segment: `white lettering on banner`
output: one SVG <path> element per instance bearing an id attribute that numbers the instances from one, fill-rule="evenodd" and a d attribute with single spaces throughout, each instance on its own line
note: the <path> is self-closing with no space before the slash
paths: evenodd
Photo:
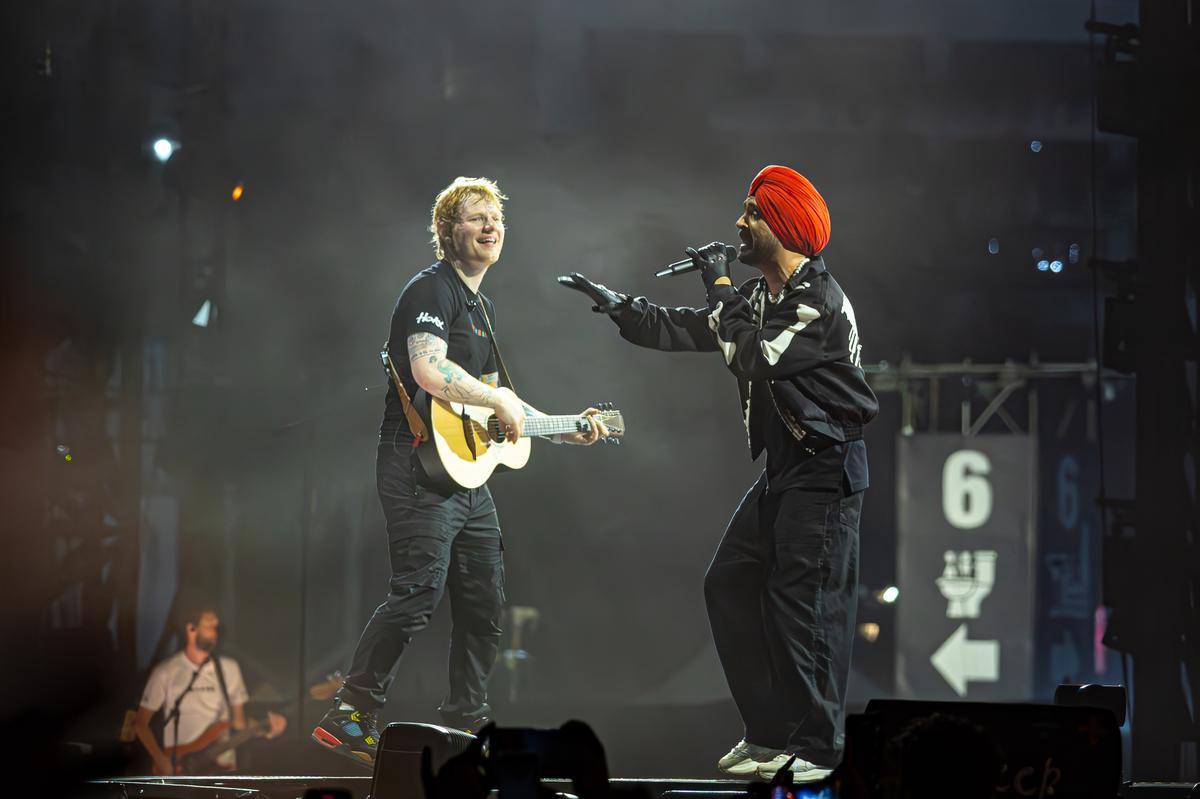
<path id="1" fill-rule="evenodd" d="M 995 583 L 997 552 L 992 550 L 960 551 L 948 551 L 944 553 L 944 566 L 942 575 L 935 580 L 940 593 L 948 602 L 946 618 L 979 618 L 981 614 L 981 602 L 990 594 Z"/>
<path id="2" fill-rule="evenodd" d="M 997 682 L 999 678 L 1000 645 L 998 641 L 972 641 L 967 639 L 967 625 L 963 622 L 939 648 L 930 659 L 933 666 L 959 696 L 966 696 L 969 681 L 982 682 Z"/>
<path id="3" fill-rule="evenodd" d="M 1042 798 L 1055 795 L 1055 788 L 1062 779 L 1062 770 L 1054 766 L 1052 758 L 1047 758 L 1043 766 L 1039 769 L 1029 766 L 1021 767 L 1010 780 L 1008 774 L 1008 764 L 1002 767 L 1001 782 L 995 786 L 995 792 L 1002 794 L 1012 791 L 1019 796 L 1034 796 Z M 1038 771 L 1042 773 L 1039 781 L 1038 777 Z"/>
<path id="4" fill-rule="evenodd" d="M 1080 513 L 1079 492 L 1078 484 L 1080 473 L 1079 463 L 1074 457 L 1067 455 L 1060 462 L 1058 470 L 1058 518 L 1059 522 L 1065 530 L 1072 530 L 1078 521 Z"/>
<path id="5" fill-rule="evenodd" d="M 985 453 L 973 450 L 960 450 L 953 453 L 946 459 L 943 471 L 943 509 L 946 520 L 953 527 L 964 530 L 977 528 L 985 524 L 991 516 L 993 501 L 992 488 L 987 476 L 991 470 L 990 460 Z"/>
<path id="6" fill-rule="evenodd" d="M 436 326 L 440 330 L 444 330 L 444 322 L 438 317 L 423 311 L 418 314 L 416 318 L 416 324 L 426 323 L 430 323 Z"/>

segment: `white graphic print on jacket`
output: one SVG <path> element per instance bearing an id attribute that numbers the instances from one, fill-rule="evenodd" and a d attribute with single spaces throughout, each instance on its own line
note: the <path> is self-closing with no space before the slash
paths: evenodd
<path id="1" fill-rule="evenodd" d="M 848 344 L 849 358 L 852 364 L 857 367 L 861 368 L 861 344 L 854 311 L 848 297 L 843 296 L 843 303 L 841 311 L 846 316 L 850 326 L 850 331 Z"/>

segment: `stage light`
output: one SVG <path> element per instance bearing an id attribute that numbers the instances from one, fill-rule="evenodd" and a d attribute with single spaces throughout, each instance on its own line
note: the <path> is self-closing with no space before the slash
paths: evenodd
<path id="1" fill-rule="evenodd" d="M 898 599 L 900 592 L 897 586 L 888 586 L 877 593 L 877 599 L 884 604 L 893 604 Z"/>
<path id="2" fill-rule="evenodd" d="M 858 632 L 866 641 L 873 643 L 878 639 L 881 629 L 879 624 L 874 622 L 863 623 L 858 625 Z"/>
<path id="3" fill-rule="evenodd" d="M 1043 147 L 1043 143 L 1039 140 L 1035 140 L 1037 139 L 1031 141 L 1029 146 L 1031 151 L 1034 153 L 1040 153 Z"/>
<path id="4" fill-rule="evenodd" d="M 1050 261 L 1043 259 L 1038 261 L 1036 266 L 1038 270 L 1044 272 L 1050 269 Z"/>
<path id="5" fill-rule="evenodd" d="M 164 163 L 168 161 L 179 147 L 178 143 L 166 138 L 159 138 L 153 142 L 152 147 L 153 154 L 159 161 Z"/>
<path id="6" fill-rule="evenodd" d="M 1049 270 L 1054 273 L 1059 273 L 1063 271 L 1063 262 L 1059 260 L 1055 260 L 1049 263 Z"/>
<path id="7" fill-rule="evenodd" d="M 999 253 L 1000 247 L 998 239 L 993 237 L 989 240 L 987 245 L 989 254 L 995 255 Z"/>
<path id="8" fill-rule="evenodd" d="M 1069 245 L 1068 254 L 1068 261 L 1073 264 L 1077 264 L 1079 260 L 1080 247 L 1076 242 Z"/>
<path id="9" fill-rule="evenodd" d="M 1031 256 L 1035 261 L 1041 259 L 1044 254 L 1042 248 L 1038 247 L 1034 247 L 1031 252 Z"/>
<path id="10" fill-rule="evenodd" d="M 211 300 L 205 300 L 195 315 L 192 320 L 192 324 L 199 327 L 208 327 L 213 309 Z"/>
<path id="11" fill-rule="evenodd" d="M 232 200 L 235 202 L 239 201 L 242 197 L 244 193 L 244 183 L 238 182 L 232 190 L 231 195 Z"/>

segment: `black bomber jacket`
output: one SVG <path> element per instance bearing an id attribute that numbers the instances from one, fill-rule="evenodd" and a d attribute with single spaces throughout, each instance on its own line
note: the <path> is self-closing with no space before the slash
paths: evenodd
<path id="1" fill-rule="evenodd" d="M 805 263 L 787 282 L 777 298 L 769 298 L 765 278 L 751 279 L 737 288 L 717 284 L 708 291 L 708 308 L 664 308 L 636 296 L 610 312 L 623 337 L 637 345 L 667 351 L 719 351 L 723 354 L 726 365 L 737 378 L 743 413 L 750 437 L 751 458 L 757 458 L 765 444 L 749 424 L 749 406 L 757 392 L 768 391 L 783 422 L 795 438 L 809 448 L 861 439 L 863 426 L 876 416 L 879 404 L 861 369 L 861 346 L 853 307 L 818 255 Z"/>

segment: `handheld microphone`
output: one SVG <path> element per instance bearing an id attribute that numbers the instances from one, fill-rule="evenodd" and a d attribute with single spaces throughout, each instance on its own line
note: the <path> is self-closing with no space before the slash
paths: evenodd
<path id="1" fill-rule="evenodd" d="M 696 271 L 698 268 L 694 263 L 690 257 L 670 264 L 665 268 L 655 273 L 655 277 L 660 277 L 676 275 Z M 737 249 L 730 245 L 725 245 L 725 254 L 727 261 L 732 262 L 736 259 L 737 253 Z"/>

